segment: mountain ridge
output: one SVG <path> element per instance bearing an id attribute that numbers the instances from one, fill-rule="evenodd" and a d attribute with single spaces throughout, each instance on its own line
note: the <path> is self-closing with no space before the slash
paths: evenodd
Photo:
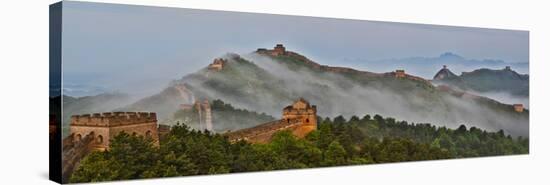
<path id="1" fill-rule="evenodd" d="M 185 100 L 174 87 L 183 86 L 191 92 L 195 100 L 207 100 L 219 99 L 231 104 L 236 108 L 266 113 L 276 118 L 280 116 L 282 108 L 297 98 L 302 97 L 319 106 L 318 114 L 323 117 L 335 117 L 339 115 L 347 116 L 370 114 L 381 114 L 418 123 L 431 123 L 442 126 L 455 127 L 461 124 L 465 124 L 491 130 L 503 129 L 507 133 L 515 135 L 528 135 L 528 110 L 522 113 L 514 112 L 513 106 L 459 91 L 445 91 L 433 85 L 431 81 L 416 76 L 410 75 L 401 70 L 383 73 L 376 73 L 358 70 L 352 68 L 322 65 L 307 58 L 295 52 L 285 50 L 280 54 L 273 54 L 274 50 L 263 50 L 244 55 L 230 54 L 221 57 L 225 62 L 218 63 L 217 68 L 212 64 L 201 69 L 194 73 L 188 74 L 175 81 L 161 93 L 156 94 L 133 103 L 121 110 L 140 111 L 145 107 L 135 105 L 148 105 L 147 111 L 154 111 L 158 113 L 160 119 L 170 119 L 179 108 L 179 104 L 193 104 L 189 100 Z M 156 101 L 150 97 L 156 97 L 167 101 Z M 172 92 L 167 94 L 162 94 L 166 91 Z"/>
<path id="2" fill-rule="evenodd" d="M 517 70 L 521 73 L 529 73 L 529 68 L 528 61 L 524 62 L 508 62 L 498 59 L 470 59 L 452 52 L 444 52 L 438 56 L 428 57 L 412 57 L 376 60 L 358 59 L 343 59 L 342 63 L 348 63 L 365 69 L 369 69 L 373 71 L 386 71 L 397 68 L 405 68 L 412 73 L 425 78 L 432 78 L 433 72 L 439 70 L 442 65 L 446 65 L 453 68 L 457 72 L 470 71 L 481 68 L 504 68 L 505 66 L 509 66 Z"/>
<path id="3" fill-rule="evenodd" d="M 304 63 L 317 70 L 327 71 L 337 73 L 348 73 L 362 75 L 369 77 L 388 77 L 395 76 L 396 71 L 392 72 L 378 73 L 367 71 L 355 69 L 348 67 L 331 66 L 327 65 L 322 65 L 316 62 L 315 62 L 304 56 L 292 51 L 287 51 L 286 50 L 285 55 L 289 57 L 293 57 Z M 420 81 L 425 83 L 430 84 L 427 80 L 421 77 L 415 76 L 409 74 L 405 74 L 405 77 L 409 79 L 414 80 Z M 260 51 L 256 51 L 255 53 L 260 54 L 266 56 L 272 56 L 268 54 L 270 53 Z M 281 55 L 277 56 L 280 57 Z"/>
<path id="4" fill-rule="evenodd" d="M 467 91 L 482 92 L 480 93 L 489 92 L 497 92 L 495 91 L 507 92 L 513 95 L 523 97 L 529 97 L 529 75 L 525 74 L 520 74 L 513 70 L 508 65 L 503 69 L 493 69 L 483 68 L 474 70 L 470 72 L 464 72 L 460 75 L 445 75 L 438 72 L 433 79 L 435 83 L 441 83 L 456 87 L 456 88 Z M 446 70 L 452 74 L 455 74 L 445 67 L 440 72 Z"/>

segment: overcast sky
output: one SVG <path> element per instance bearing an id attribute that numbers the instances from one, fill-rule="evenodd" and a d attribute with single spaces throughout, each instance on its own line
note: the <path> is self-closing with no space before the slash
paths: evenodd
<path id="1" fill-rule="evenodd" d="M 513 63 L 518 62 L 529 62 L 529 33 L 525 31 L 487 29 L 380 22 L 259 14 L 137 6 L 64 1 L 63 13 L 63 59 L 64 83 L 98 87 L 110 90 L 130 91 L 152 93 L 167 85 L 169 81 L 204 67 L 215 58 L 229 52 L 244 54 L 251 52 L 259 47 L 270 48 L 277 43 L 282 43 L 290 50 L 300 53 L 322 64 L 336 65 L 345 58 L 356 58 L 370 60 L 415 57 L 434 57 L 446 52 L 452 52 L 471 59 L 498 59 Z"/>

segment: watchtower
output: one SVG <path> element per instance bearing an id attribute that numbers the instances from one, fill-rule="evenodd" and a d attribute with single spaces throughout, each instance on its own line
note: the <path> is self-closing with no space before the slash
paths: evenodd
<path id="1" fill-rule="evenodd" d="M 269 142 L 275 133 L 282 130 L 290 130 L 297 138 L 303 138 L 311 132 L 317 129 L 317 124 L 316 105 L 310 105 L 307 101 L 301 98 L 283 109 L 282 119 L 257 125 L 257 126 L 226 133 L 226 134 L 232 142 L 243 140 L 253 143 L 265 143 Z"/>
<path id="2" fill-rule="evenodd" d="M 514 104 L 513 106 L 515 111 L 520 113 L 524 111 L 524 107 L 523 104 Z"/>
<path id="3" fill-rule="evenodd" d="M 310 105 L 307 101 L 302 98 L 300 98 L 291 105 L 284 108 L 283 110 L 282 121 L 287 123 L 296 122 L 300 124 L 299 128 L 295 130 L 294 134 L 299 137 L 303 137 L 308 133 L 316 129 L 317 128 L 317 124 L 316 105 Z"/>
<path id="4" fill-rule="evenodd" d="M 395 77 L 398 78 L 404 78 L 406 75 L 405 70 L 396 70 L 395 73 Z"/>
<path id="5" fill-rule="evenodd" d="M 159 143 L 157 127 L 157 118 L 156 113 L 151 112 L 106 112 L 104 113 L 99 113 L 79 115 L 74 115 L 71 117 L 70 132 L 73 137 L 74 142 L 78 142 L 86 136 L 93 132 L 94 137 L 94 141 L 91 142 L 91 146 L 93 150 L 98 150 L 102 151 L 109 148 L 110 139 L 112 139 L 121 132 L 125 132 L 129 134 L 134 134 L 146 137 L 151 137 L 154 141 L 154 143 L 157 147 Z"/>
<path id="6" fill-rule="evenodd" d="M 208 69 L 211 70 L 219 71 L 222 70 L 227 61 L 221 58 L 218 58 L 214 59 L 213 63 L 209 64 Z"/>
<path id="7" fill-rule="evenodd" d="M 284 44 L 277 44 L 274 48 L 272 52 L 272 55 L 276 56 L 280 55 L 284 55 L 286 52 L 286 50 L 284 46 L 282 45 Z"/>
<path id="8" fill-rule="evenodd" d="M 198 112 L 199 116 L 199 122 L 200 130 L 205 130 L 213 131 L 212 117 L 211 108 L 208 99 L 204 99 L 203 101 L 196 101 L 194 105 Z"/>

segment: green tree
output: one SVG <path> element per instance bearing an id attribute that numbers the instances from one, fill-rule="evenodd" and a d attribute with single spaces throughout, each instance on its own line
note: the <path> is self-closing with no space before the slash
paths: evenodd
<path id="1" fill-rule="evenodd" d="M 345 149 L 342 146 L 338 141 L 334 141 L 332 142 L 331 142 L 324 154 L 323 165 L 326 166 L 334 166 L 343 165 L 347 163 L 346 155 L 347 156 Z"/>
<path id="2" fill-rule="evenodd" d="M 335 119 L 334 117 L 334 124 L 341 124 L 346 123 L 346 119 L 341 115 L 339 117 L 338 115 Z"/>
<path id="3" fill-rule="evenodd" d="M 80 161 L 80 167 L 74 171 L 69 181 L 74 183 L 81 182 L 94 182 L 103 181 L 116 180 L 118 176 L 117 172 L 110 169 L 113 167 L 110 160 L 106 158 L 105 154 L 101 152 L 93 152 Z"/>
<path id="4" fill-rule="evenodd" d="M 141 178 L 143 173 L 155 164 L 159 156 L 157 150 L 153 145 L 153 140 L 142 136 L 130 135 L 124 132 L 120 132 L 110 143 L 110 150 L 103 152 L 95 152 L 85 157 L 82 161 L 80 166 L 72 175 L 70 179 L 71 182 L 89 182 L 126 179 L 134 179 Z"/>

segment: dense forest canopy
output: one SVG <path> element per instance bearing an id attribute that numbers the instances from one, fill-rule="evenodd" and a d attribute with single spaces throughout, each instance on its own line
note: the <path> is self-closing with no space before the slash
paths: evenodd
<path id="1" fill-rule="evenodd" d="M 93 152 L 83 159 L 80 166 L 72 175 L 71 182 L 87 182 L 147 178 L 257 171 L 336 166 L 442 159 L 517 154 L 527 154 L 529 150 L 528 138 L 513 138 L 502 131 L 488 132 L 474 127 L 468 128 L 462 124 L 457 130 L 425 124 L 413 124 L 377 115 L 373 117 L 367 115 L 361 118 L 354 116 L 347 120 L 342 116 L 331 119 L 327 118 L 319 119 L 318 128 L 302 139 L 297 138 L 288 131 L 280 131 L 274 135 L 271 142 L 266 144 L 252 144 L 242 141 L 231 144 L 225 136 L 205 131 L 196 131 L 185 125 L 175 124 L 167 136 L 161 139 L 160 147 L 154 147 L 152 139 L 141 136 L 132 135 L 122 132 L 111 141 L 109 150 L 102 152 Z"/>

